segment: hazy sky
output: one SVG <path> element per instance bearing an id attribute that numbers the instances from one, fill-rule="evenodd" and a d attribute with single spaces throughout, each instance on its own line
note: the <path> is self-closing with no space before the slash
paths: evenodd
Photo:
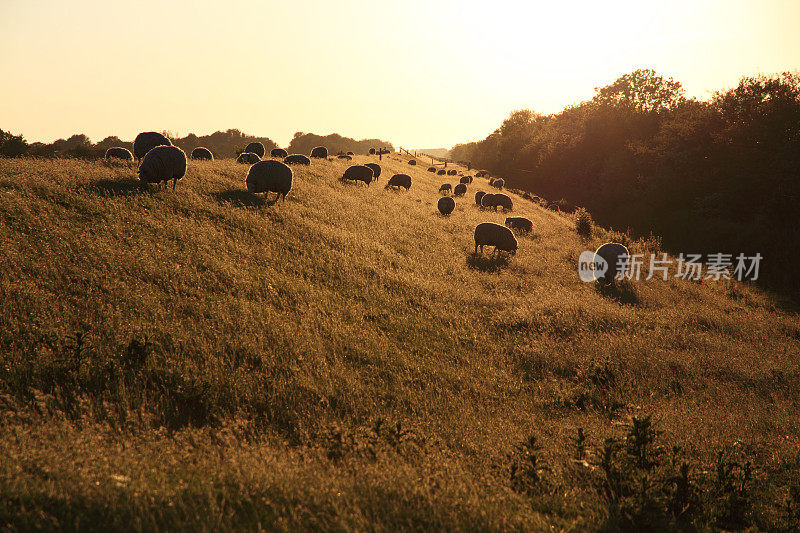
<path id="1" fill-rule="evenodd" d="M 141 130 L 204 134 L 233 127 L 286 145 L 295 131 L 342 134 L 356 138 L 381 137 L 399 146 L 436 147 L 482 138 L 497 127 L 510 110 L 524 107 L 547 113 L 591 97 L 595 88 L 639 67 L 653 68 L 682 82 L 690 95 L 705 97 L 715 90 L 735 85 L 742 75 L 800 69 L 800 0 L 668 1 L 481 1 L 270 1 L 65 1 L 0 0 L 0 128 L 24 135 L 29 140 L 49 141 L 80 132 L 97 141 L 111 134 L 130 140 Z"/>

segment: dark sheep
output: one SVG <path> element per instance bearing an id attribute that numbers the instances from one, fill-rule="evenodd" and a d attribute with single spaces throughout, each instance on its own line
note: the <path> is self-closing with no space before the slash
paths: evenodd
<path id="1" fill-rule="evenodd" d="M 455 201 L 450 197 L 446 196 L 439 199 L 437 206 L 438 209 L 441 214 L 446 216 L 453 212 L 455 208 Z"/>
<path id="2" fill-rule="evenodd" d="M 457 175 L 457 170 L 453 169 L 448 171 L 447 170 L 447 175 Z"/>
<path id="3" fill-rule="evenodd" d="M 387 189 L 391 187 L 404 188 L 407 190 L 409 190 L 411 186 L 412 180 L 410 176 L 406 174 L 396 174 L 391 177 L 386 186 Z"/>
<path id="4" fill-rule="evenodd" d="M 375 155 L 376 153 L 376 152 L 375 148 L 370 148 L 368 153 L 370 154 L 368 155 Z"/>
<path id="5" fill-rule="evenodd" d="M 453 191 L 454 195 L 460 197 L 465 195 L 467 191 L 467 185 L 463 183 L 458 183 L 455 187 Z"/>
<path id="6" fill-rule="evenodd" d="M 491 181 L 490 185 L 499 189 L 502 189 L 504 186 L 504 181 L 501 177 Z"/>
<path id="7" fill-rule="evenodd" d="M 263 158 L 266 152 L 264 145 L 260 142 L 251 142 L 245 148 L 244 152 L 253 153 L 259 156 L 259 158 Z"/>
<path id="8" fill-rule="evenodd" d="M 483 171 L 483 170 L 475 173 L 475 176 L 478 177 L 483 177 L 487 175 L 488 173 L 487 171 Z"/>
<path id="9" fill-rule="evenodd" d="M 439 192 L 442 194 L 448 194 L 452 193 L 452 185 L 448 183 L 445 183 L 440 186 Z"/>
<path id="10" fill-rule="evenodd" d="M 180 148 L 173 146 L 157 146 L 148 151 L 139 167 L 138 172 L 140 180 L 144 183 L 159 183 L 163 182 L 165 188 L 169 180 L 173 180 L 173 189 L 174 191 L 177 181 L 183 178 L 186 173 L 187 167 L 187 160 L 186 155 Z"/>
<path id="11" fill-rule="evenodd" d="M 410 160 L 409 159 L 408 164 L 413 166 L 417 164 L 418 163 L 414 160 Z"/>
<path id="12" fill-rule="evenodd" d="M 376 182 L 381 174 L 382 169 L 381 169 L 380 165 L 373 163 L 366 163 L 364 166 L 368 167 L 373 170 L 373 177 Z"/>
<path id="13" fill-rule="evenodd" d="M 617 243 L 605 243 L 598 248 L 595 253 L 594 262 L 597 268 L 598 264 L 604 264 L 608 267 L 601 273 L 595 270 L 595 279 L 602 285 L 609 285 L 614 283 L 614 280 L 617 276 L 622 277 L 627 270 L 628 263 L 630 255 L 628 249 L 624 245 Z"/>
<path id="14" fill-rule="evenodd" d="M 113 147 L 108 149 L 105 153 L 105 159 L 119 159 L 127 161 L 132 161 L 134 158 L 133 154 L 127 149 L 123 147 Z"/>
<path id="15" fill-rule="evenodd" d="M 495 209 L 494 199 L 493 201 L 494 194 L 488 193 L 487 193 L 482 196 L 481 201 L 481 207 L 484 208 L 490 208 Z"/>
<path id="16" fill-rule="evenodd" d="M 469 176 L 465 176 L 460 179 L 460 183 L 463 184 L 468 184 L 472 183 L 472 178 Z"/>
<path id="17" fill-rule="evenodd" d="M 475 252 L 477 255 L 479 246 L 482 255 L 484 246 L 494 246 L 494 250 L 492 255 L 500 251 L 506 252 L 515 255 L 518 248 L 518 243 L 511 230 L 498 224 L 486 222 L 479 224 L 474 230 Z"/>
<path id="18" fill-rule="evenodd" d="M 288 152 L 286 150 L 279 148 L 273 148 L 270 153 L 271 157 L 276 158 L 285 158 L 288 156 Z"/>
<path id="19" fill-rule="evenodd" d="M 443 169 L 441 169 L 437 171 L 437 175 L 445 175 L 446 173 L 447 172 Z"/>
<path id="20" fill-rule="evenodd" d="M 513 229 L 515 229 L 521 232 L 526 232 L 528 233 L 532 231 L 532 221 L 524 217 L 507 217 L 505 221 L 505 225 Z"/>
<path id="21" fill-rule="evenodd" d="M 310 165 L 311 161 L 307 156 L 300 154 L 292 154 L 285 157 L 283 162 L 288 165 L 297 165 L 295 164 L 304 165 Z"/>
<path id="22" fill-rule="evenodd" d="M 273 160 L 265 160 L 256 163 L 250 167 L 247 175 L 246 182 L 247 188 L 249 192 L 254 194 L 263 193 L 267 195 L 271 192 L 276 192 L 285 202 L 285 197 L 292 188 L 293 174 L 291 168 L 285 164 L 281 162 Z"/>
<path id="23" fill-rule="evenodd" d="M 346 155 L 353 156 L 355 155 L 354 152 L 350 151 L 348 151 L 347 150 Z"/>
<path id="24" fill-rule="evenodd" d="M 555 212 L 559 212 L 560 211 L 559 206 L 557 203 L 548 203 L 546 206 L 547 209 Z"/>
<path id="25" fill-rule="evenodd" d="M 328 156 L 328 149 L 323 146 L 318 146 L 311 150 L 310 157 L 315 158 L 327 158 Z"/>
<path id="26" fill-rule="evenodd" d="M 341 180 L 363 181 L 368 187 L 374 177 L 373 169 L 363 165 L 354 165 L 347 168 L 342 177 Z"/>
<path id="27" fill-rule="evenodd" d="M 213 160 L 214 158 L 212 152 L 208 149 L 204 147 L 197 147 L 192 150 L 191 155 L 191 160 Z"/>
<path id="28" fill-rule="evenodd" d="M 513 210 L 513 203 L 511 199 L 508 195 L 501 193 L 497 193 L 492 195 L 492 208 L 495 209 L 498 207 L 502 207 L 505 211 L 509 211 Z"/>
<path id="29" fill-rule="evenodd" d="M 337 155 L 338 159 L 348 160 L 352 160 L 352 157 L 349 155 Z"/>
<path id="30" fill-rule="evenodd" d="M 475 202 L 477 206 L 481 207 L 481 201 L 484 196 L 486 193 L 483 191 L 477 191 L 475 194 Z"/>
<path id="31" fill-rule="evenodd" d="M 262 160 L 257 154 L 248 152 L 244 152 L 237 157 L 237 163 L 246 164 L 254 164 Z"/>
<path id="32" fill-rule="evenodd" d="M 172 144 L 170 140 L 160 133 L 154 132 L 142 132 L 135 138 L 133 146 L 133 152 L 134 156 L 137 160 L 141 160 L 150 150 L 157 146 L 171 146 Z"/>
<path id="33" fill-rule="evenodd" d="M 435 173 L 437 169 L 433 166 L 432 166 L 427 169 L 428 173 L 429 172 Z"/>

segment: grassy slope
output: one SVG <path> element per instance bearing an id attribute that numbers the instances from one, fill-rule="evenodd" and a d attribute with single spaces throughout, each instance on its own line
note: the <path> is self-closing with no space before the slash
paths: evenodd
<path id="1" fill-rule="evenodd" d="M 479 178 L 449 218 L 439 216 L 435 206 L 441 179 L 394 156 L 384 159 L 382 180 L 369 188 L 339 183 L 345 162 L 325 161 L 295 169 L 295 185 L 285 204 L 267 205 L 243 191 L 246 168 L 230 160 L 193 164 L 176 192 L 140 192 L 129 168 L 87 162 L 0 160 L 0 443 L 0 515 L 18 525 L 173 527 L 404 527 L 495 528 L 596 527 L 603 515 L 587 487 L 570 482 L 570 437 L 583 426 L 593 446 L 622 431 L 619 425 L 632 415 L 653 413 L 666 444 L 681 444 L 691 459 L 709 465 L 718 449 L 738 443 L 756 463 L 765 480 L 797 475 L 799 323 L 795 315 L 776 308 L 769 296 L 747 287 L 652 280 L 635 284 L 627 298 L 604 297 L 575 275 L 576 255 L 602 241 L 581 242 L 568 219 L 515 197 L 515 212 L 534 221 L 534 235 L 520 238 L 520 252 L 504 267 L 471 257 L 473 227 L 484 220 L 502 223 L 505 215 L 479 211 L 471 199 L 476 190 L 490 190 Z M 543 443 L 552 493 L 529 497 L 510 487 L 508 453 L 531 432 Z M 131 370 L 121 355 L 132 339 L 146 339 L 155 345 L 141 366 Z M 410 173 L 415 181 L 409 193 L 383 190 L 387 177 L 396 172 Z M 381 417 L 413 433 L 369 430 Z M 783 495 L 766 483 L 767 500 Z M 76 350 L 77 333 L 87 336 Z"/>

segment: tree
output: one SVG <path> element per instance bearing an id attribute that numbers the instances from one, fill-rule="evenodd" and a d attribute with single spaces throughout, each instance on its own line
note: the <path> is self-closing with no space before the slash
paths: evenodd
<path id="1" fill-rule="evenodd" d="M 17 157 L 25 154 L 28 149 L 28 144 L 25 140 L 22 135 L 13 135 L 0 129 L 0 156 L 11 157 Z"/>
<path id="2" fill-rule="evenodd" d="M 607 86 L 596 89 L 597 93 L 593 100 L 599 104 L 612 107 L 619 106 L 642 112 L 661 112 L 675 109 L 685 100 L 684 91 L 681 84 L 671 78 L 665 78 L 653 70 L 649 69 L 640 69 L 631 73 L 625 74 Z"/>

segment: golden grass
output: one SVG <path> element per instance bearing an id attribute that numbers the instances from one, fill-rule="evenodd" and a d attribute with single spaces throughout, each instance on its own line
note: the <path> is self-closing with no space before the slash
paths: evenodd
<path id="1" fill-rule="evenodd" d="M 506 265 L 472 257 L 472 230 L 481 221 L 503 222 L 506 215 L 478 210 L 472 199 L 476 190 L 491 191 L 485 178 L 476 178 L 449 218 L 437 214 L 438 186 L 457 177 L 432 175 L 394 155 L 383 158 L 380 182 L 367 187 L 337 180 L 347 166 L 378 158 L 364 156 L 294 167 L 294 188 L 284 203 L 269 205 L 244 190 L 246 167 L 231 160 L 192 163 L 177 191 L 140 191 L 132 168 L 69 160 L 0 160 L 0 450 L 0 518 L 18 527 L 123 528 L 403 529 L 408 528 L 493 529 L 597 528 L 608 516 L 590 484 L 572 482 L 570 437 L 582 426 L 596 447 L 632 416 L 653 414 L 665 446 L 679 444 L 694 463 L 710 466 L 718 450 L 735 445 L 745 450 L 760 472 L 758 506 L 773 509 L 798 474 L 798 368 L 800 321 L 770 296 L 748 286 L 656 280 L 635 283 L 619 298 L 602 294 L 576 276 L 577 255 L 602 243 L 604 232 L 590 241 L 580 239 L 569 216 L 552 213 L 514 195 L 514 215 L 530 217 L 535 228 Z M 509 453 L 532 432 L 544 446 L 553 491 L 533 496 L 515 491 L 508 479 Z M 155 344 L 140 377 L 116 378 L 126 345 L 146 338 Z M 409 173 L 415 181 L 407 193 L 382 188 L 393 173 Z M 379 418 L 412 431 L 396 435 L 371 429 Z M 97 370 L 113 360 L 108 376 Z M 125 386 L 105 387 L 114 378 Z"/>

